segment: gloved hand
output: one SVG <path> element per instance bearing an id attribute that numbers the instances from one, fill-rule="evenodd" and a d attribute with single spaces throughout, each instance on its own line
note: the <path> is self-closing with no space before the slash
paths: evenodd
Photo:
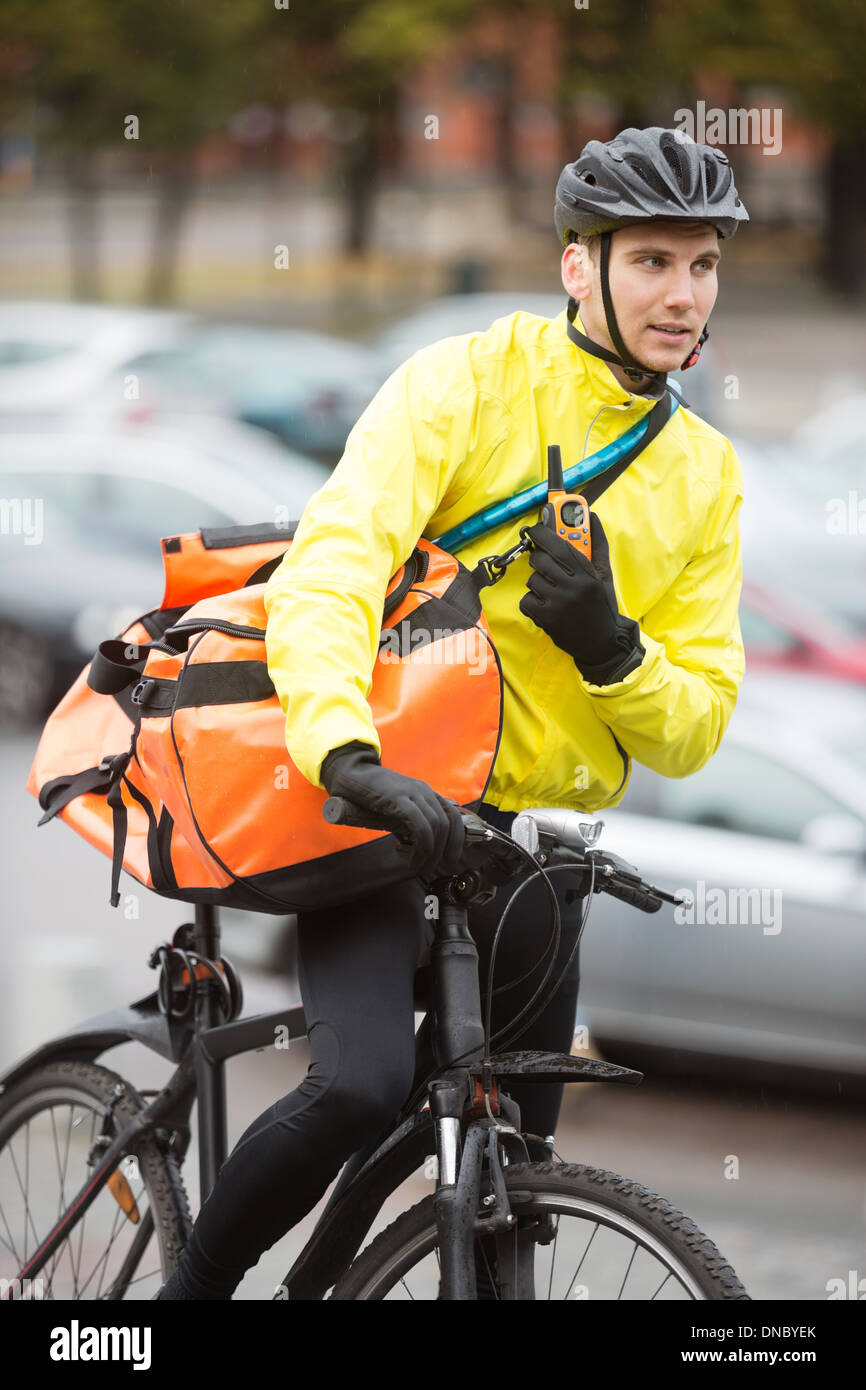
<path id="1" fill-rule="evenodd" d="M 639 640 L 639 624 L 619 613 L 610 564 L 608 541 L 598 515 L 590 511 L 591 562 L 542 522 L 525 530 L 533 545 L 528 556 L 533 572 L 527 583 L 527 592 L 519 603 L 519 610 L 544 630 L 558 647 L 571 655 L 585 681 L 601 685 L 620 680 L 641 662 L 646 652 Z"/>
<path id="2" fill-rule="evenodd" d="M 353 741 L 329 752 L 321 766 L 320 781 L 330 795 L 343 796 L 384 817 L 395 836 L 413 842 L 407 853 L 409 868 L 414 875 L 429 878 L 438 873 L 449 874 L 459 870 L 465 839 L 463 822 L 456 803 L 439 795 L 425 782 L 383 767 L 376 749 L 370 744 Z"/>

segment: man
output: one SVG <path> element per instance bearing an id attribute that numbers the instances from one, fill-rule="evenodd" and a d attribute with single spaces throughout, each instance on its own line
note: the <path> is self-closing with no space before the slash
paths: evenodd
<path id="1" fill-rule="evenodd" d="M 425 878 L 457 867 L 464 840 L 458 808 L 424 783 L 385 767 L 367 700 L 386 587 L 421 535 L 434 538 L 479 510 L 545 479 L 547 445 L 560 444 L 566 465 L 602 447 L 649 412 L 666 391 L 666 372 L 696 360 L 717 293 L 719 246 L 746 217 L 724 155 L 669 130 L 627 130 L 605 145 L 593 140 L 559 178 L 555 210 L 569 310 L 550 322 L 518 311 L 481 332 L 445 340 L 419 352 L 390 377 L 353 429 L 334 475 L 310 501 L 288 554 L 266 588 L 268 665 L 285 714 L 287 751 L 309 781 L 379 812 L 414 848 L 407 883 L 338 911 L 302 914 L 299 920 L 299 977 L 310 1034 L 311 1065 L 303 1084 L 252 1124 L 224 1166 L 163 1297 L 227 1299 L 246 1269 L 317 1202 L 348 1156 L 381 1133 L 407 1096 L 413 1075 L 413 979 L 429 942 L 422 913 Z M 541 805 L 593 810 L 618 804 L 626 791 L 632 758 L 669 777 L 689 776 L 714 755 L 730 718 L 745 665 L 739 625 L 741 475 L 729 441 L 682 408 L 592 506 L 591 563 L 541 525 L 531 527 L 532 547 L 482 598 L 504 674 L 504 732 L 481 814 L 506 829 L 520 808 Z M 542 978 L 547 907 L 536 882 L 515 905 L 496 979 L 526 978 L 494 1011 L 494 1030 L 516 1015 Z M 518 1045 L 569 1051 L 579 986 L 576 957 L 557 993 Z M 546 1157 L 561 1103 L 561 1085 L 513 1086 L 533 1157 Z M 505 903 L 497 900 L 469 913 L 484 979 L 492 934 Z M 460 553 L 468 566 L 517 542 L 521 521 L 485 535 Z M 564 927 L 555 980 L 575 945 L 581 912 L 558 888 Z"/>

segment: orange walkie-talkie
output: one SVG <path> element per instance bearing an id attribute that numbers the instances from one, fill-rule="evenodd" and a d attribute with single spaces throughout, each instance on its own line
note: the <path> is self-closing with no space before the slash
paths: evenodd
<path id="1" fill-rule="evenodd" d="M 590 516 L 589 505 L 582 495 L 565 493 L 560 446 L 550 445 L 547 450 L 548 468 L 548 500 L 542 510 L 542 522 L 580 551 L 587 559 L 591 561 Z"/>

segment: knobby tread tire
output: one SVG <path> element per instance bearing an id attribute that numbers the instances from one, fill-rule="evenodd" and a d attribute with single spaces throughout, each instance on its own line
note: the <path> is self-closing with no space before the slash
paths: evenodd
<path id="1" fill-rule="evenodd" d="M 696 1223 L 659 1194 L 616 1173 L 588 1165 L 548 1162 L 506 1166 L 504 1173 L 507 1189 L 556 1196 L 572 1195 L 587 1198 L 639 1221 L 653 1236 L 663 1239 L 672 1254 L 676 1254 L 699 1284 L 708 1301 L 751 1300 L 729 1262 Z M 332 1291 L 331 1298 L 339 1300 L 358 1299 L 376 1272 L 390 1261 L 413 1239 L 434 1224 L 433 1193 L 389 1224 L 359 1255 Z"/>
<path id="2" fill-rule="evenodd" d="M 117 1073 L 98 1065 L 78 1060 L 51 1062 L 28 1073 L 0 1095 L 0 1151 L 2 1151 L 2 1133 L 6 1118 L 21 1101 L 62 1088 L 70 1089 L 69 1101 L 73 1101 L 72 1093 L 76 1090 L 85 1098 L 107 1106 L 114 1096 L 117 1084 L 124 1086 L 124 1094 L 116 1100 L 114 1111 L 116 1133 L 147 1104 L 130 1083 Z M 163 1281 L 172 1272 L 189 1237 L 192 1221 L 188 1199 L 181 1174 L 175 1159 L 163 1150 L 154 1138 L 144 1138 L 133 1149 L 153 1214 L 154 1228 L 159 1250 Z"/>

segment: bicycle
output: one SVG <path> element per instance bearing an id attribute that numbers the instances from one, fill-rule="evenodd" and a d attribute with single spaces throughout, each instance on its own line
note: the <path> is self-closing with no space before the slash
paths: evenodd
<path id="1" fill-rule="evenodd" d="M 428 1009 L 417 1035 L 413 1090 L 385 1136 L 347 1160 L 309 1239 L 273 1297 L 370 1301 L 393 1297 L 452 1300 L 564 1298 L 743 1300 L 750 1296 L 712 1241 L 665 1199 L 620 1175 L 557 1158 L 551 1138 L 521 1133 L 519 1110 L 505 1088 L 510 1079 L 638 1085 L 643 1073 L 589 1057 L 491 1049 L 531 1014 L 550 977 L 558 949 L 560 917 L 549 874 L 565 870 L 582 875 L 583 933 L 594 892 L 605 891 L 650 914 L 679 899 L 647 883 L 621 858 L 596 847 L 603 823 L 581 812 L 538 808 L 519 814 L 509 837 L 465 811 L 466 851 L 460 873 L 429 884 L 440 905 L 430 957 Z M 221 955 L 217 908 L 196 904 L 194 923 L 185 923 L 149 957 L 159 974 L 156 991 L 126 1008 L 94 1017 L 36 1050 L 0 1077 L 0 1183 L 10 1184 L 20 1211 L 13 1215 L 0 1186 L 0 1283 L 3 1296 L 116 1300 L 152 1296 L 174 1267 L 193 1224 L 180 1169 L 189 1146 L 191 1105 L 197 1101 L 201 1199 L 211 1190 L 227 1151 L 225 1060 L 273 1044 L 278 1027 L 289 1040 L 306 1036 L 301 1007 L 244 1018 L 240 975 Z M 488 898 L 523 869 L 544 878 L 553 908 L 551 960 L 541 984 L 515 1020 L 490 1037 L 491 979 L 483 1018 L 476 949 L 467 925 L 468 904 Z M 141 1092 L 95 1060 L 110 1047 L 134 1039 L 177 1065 L 163 1090 Z M 361 1248 L 386 1198 L 425 1162 L 432 1163 L 436 1189 Z M 383 828 L 374 816 L 338 798 L 328 798 L 324 813 L 331 822 Z M 545 1144 L 549 1161 L 530 1163 L 526 1140 Z"/>

